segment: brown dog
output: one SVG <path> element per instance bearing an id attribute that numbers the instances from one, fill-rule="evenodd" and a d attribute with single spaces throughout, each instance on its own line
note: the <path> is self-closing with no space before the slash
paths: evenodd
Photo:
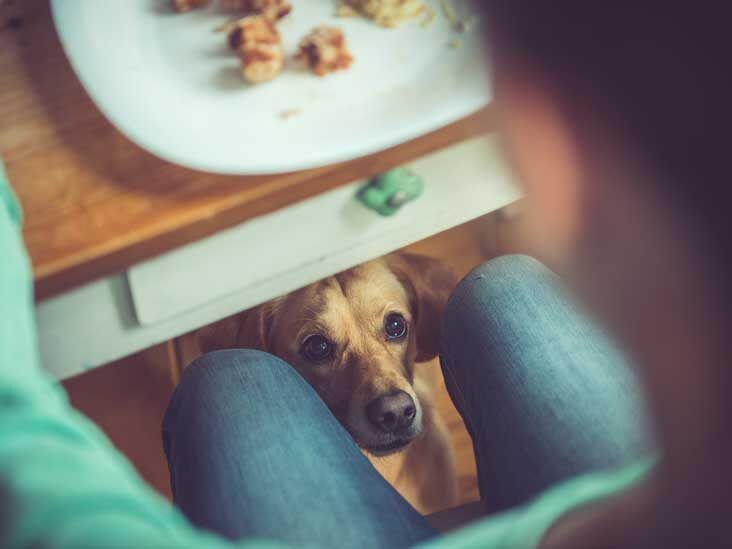
<path id="1" fill-rule="evenodd" d="M 452 450 L 446 429 L 433 404 L 431 388 L 437 376 L 428 372 L 435 367 L 414 365 L 435 358 L 438 352 L 442 311 L 455 282 L 452 274 L 436 260 L 416 255 L 399 253 L 373 261 L 326 279 L 251 310 L 203 329 L 199 333 L 199 344 L 203 352 L 231 347 L 260 349 L 279 356 L 293 366 L 312 386 L 385 478 L 422 513 L 429 513 L 453 505 L 456 493 L 456 482 Z"/>

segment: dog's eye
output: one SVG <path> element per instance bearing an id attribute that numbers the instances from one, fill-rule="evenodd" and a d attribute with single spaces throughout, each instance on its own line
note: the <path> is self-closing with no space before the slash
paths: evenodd
<path id="1" fill-rule="evenodd" d="M 333 352 L 333 344 L 328 339 L 321 335 L 312 335 L 305 340 L 302 346 L 302 352 L 307 359 L 313 362 L 322 362 L 331 356 Z"/>
<path id="2" fill-rule="evenodd" d="M 401 314 L 396 313 L 388 314 L 385 320 L 384 329 L 388 340 L 396 340 L 403 339 L 407 334 L 407 322 Z"/>

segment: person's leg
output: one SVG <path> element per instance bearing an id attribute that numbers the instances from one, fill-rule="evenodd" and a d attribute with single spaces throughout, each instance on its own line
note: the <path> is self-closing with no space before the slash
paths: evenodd
<path id="1" fill-rule="evenodd" d="M 163 422 L 163 441 L 170 471 L 174 501 L 194 524 L 233 539 L 255 537 L 328 547 L 406 547 L 436 534 L 425 520 L 379 475 L 314 391 L 294 369 L 276 357 L 256 351 L 230 350 L 206 354 L 187 368 L 174 394 Z"/>
<path id="2" fill-rule="evenodd" d="M 474 271 L 461 282 L 449 301 L 444 318 L 441 360 L 449 392 L 465 421 L 474 443 L 481 495 L 490 513 L 523 503 L 553 484 L 579 474 L 623 465 L 645 453 L 649 441 L 644 409 L 636 382 L 623 357 L 589 319 L 580 313 L 562 291 L 556 276 L 536 261 L 524 256 L 506 256 L 488 262 Z"/>

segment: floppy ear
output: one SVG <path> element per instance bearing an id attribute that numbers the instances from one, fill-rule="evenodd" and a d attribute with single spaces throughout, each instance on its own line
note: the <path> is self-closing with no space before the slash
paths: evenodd
<path id="1" fill-rule="evenodd" d="M 402 252 L 398 252 L 387 257 L 387 261 L 390 267 L 408 291 L 410 298 L 416 334 L 417 350 L 416 362 L 424 362 L 432 359 L 437 356 L 439 352 L 442 320 L 444 310 L 448 299 L 457 282 L 456 278 L 450 270 L 441 262 L 435 259 L 424 256 Z"/>
<path id="2" fill-rule="evenodd" d="M 271 327 L 271 313 L 269 305 L 265 304 L 200 329 L 197 335 L 199 349 L 204 353 L 222 349 L 243 348 L 268 351 L 269 332 Z"/>

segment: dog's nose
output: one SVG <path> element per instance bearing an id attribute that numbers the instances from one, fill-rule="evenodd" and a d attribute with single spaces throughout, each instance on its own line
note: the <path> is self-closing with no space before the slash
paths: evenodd
<path id="1" fill-rule="evenodd" d="M 370 422 L 382 431 L 390 433 L 396 433 L 407 428 L 412 425 L 416 414 L 416 407 L 412 397 L 402 390 L 397 392 L 375 398 L 367 406 L 366 411 Z"/>

